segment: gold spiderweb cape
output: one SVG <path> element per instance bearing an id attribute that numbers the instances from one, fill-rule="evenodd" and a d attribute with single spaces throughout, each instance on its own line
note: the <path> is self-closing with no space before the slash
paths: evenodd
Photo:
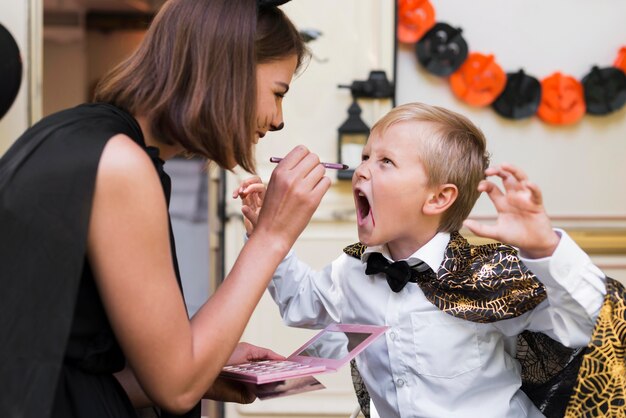
<path id="1" fill-rule="evenodd" d="M 626 417 L 626 289 L 618 282 L 607 277 L 607 293 L 589 344 L 584 348 L 570 349 L 541 333 L 525 332 L 518 337 L 517 357 L 522 367 L 522 389 L 547 418 L 565 417 Z M 545 288 L 532 272 L 522 263 L 513 247 L 498 243 L 477 246 L 471 245 L 457 232 L 453 232 L 442 263 L 434 277 L 417 282 L 427 299 L 446 314 L 474 322 L 487 323 L 516 317 L 535 308 L 546 298 Z M 352 378 L 363 414 L 369 418 L 369 395 L 354 361 L 351 361 Z M 366 247 L 358 242 L 345 248 L 344 253 L 360 259 Z"/>

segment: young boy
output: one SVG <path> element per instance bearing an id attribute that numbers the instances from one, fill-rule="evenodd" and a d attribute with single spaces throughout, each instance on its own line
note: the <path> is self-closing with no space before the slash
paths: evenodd
<path id="1" fill-rule="evenodd" d="M 374 125 L 352 180 L 360 243 L 352 246 L 322 271 L 314 272 L 291 252 L 277 269 L 269 289 L 287 325 L 318 329 L 330 323 L 385 324 L 392 328 L 357 358 L 358 370 L 380 417 L 540 417 L 544 416 L 521 389 L 520 364 L 515 360 L 517 336 L 525 330 L 539 331 L 569 347 L 584 347 L 588 343 L 605 294 L 605 276 L 564 232 L 552 230 L 538 187 L 528 181 L 522 171 L 510 165 L 490 169 L 484 134 L 466 118 L 446 109 L 414 103 L 396 107 Z M 498 211 L 497 223 L 489 226 L 466 220 L 465 226 L 477 235 L 496 239 L 519 249 L 500 244 L 472 247 L 457 233 L 481 192 L 487 193 Z M 263 187 L 257 179 L 245 183 L 233 195 L 242 197 L 249 234 L 253 229 L 255 214 L 262 203 Z M 485 175 L 501 177 L 504 193 L 493 183 L 484 179 Z"/>

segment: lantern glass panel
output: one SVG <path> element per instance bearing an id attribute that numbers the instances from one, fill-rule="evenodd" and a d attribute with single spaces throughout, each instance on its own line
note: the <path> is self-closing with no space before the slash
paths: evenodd
<path id="1" fill-rule="evenodd" d="M 368 137 L 366 134 L 360 133 L 343 133 L 340 138 L 341 148 L 341 162 L 348 165 L 352 171 L 361 163 L 362 151 L 367 141 Z"/>

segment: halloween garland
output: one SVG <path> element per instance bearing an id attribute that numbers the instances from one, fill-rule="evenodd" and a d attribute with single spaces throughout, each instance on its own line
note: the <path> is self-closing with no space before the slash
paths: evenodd
<path id="1" fill-rule="evenodd" d="M 415 43 L 415 50 L 418 61 L 430 73 L 443 77 L 449 77 L 450 86 L 454 94 L 460 99 L 471 105 L 484 107 L 490 105 L 500 115 L 509 119 L 521 119 L 536 115 L 544 122 L 559 125 L 573 124 L 581 119 L 585 114 L 606 115 L 622 108 L 626 103 L 626 46 L 621 48 L 613 66 L 600 68 L 596 66 L 579 81 L 575 78 L 557 71 L 540 81 L 522 70 L 506 73 L 495 60 L 494 56 L 469 51 L 468 45 L 462 34 L 462 30 L 445 23 L 435 21 L 435 11 L 429 0 L 398 0 L 398 13 L 397 36 L 399 42 L 410 44 Z"/>

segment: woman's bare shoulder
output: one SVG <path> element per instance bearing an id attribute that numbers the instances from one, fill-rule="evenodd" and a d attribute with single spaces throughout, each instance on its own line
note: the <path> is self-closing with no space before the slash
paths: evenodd
<path id="1" fill-rule="evenodd" d="M 132 178 L 136 176 L 152 175 L 153 178 L 156 172 L 150 158 L 144 149 L 129 137 L 124 134 L 119 134 L 112 137 L 107 143 L 102 153 L 98 169 L 98 175 L 102 174 L 106 177 L 120 177 Z"/>
<path id="2" fill-rule="evenodd" d="M 111 138 L 107 143 L 101 155 L 97 173 L 94 200 L 94 214 L 101 214 L 106 213 L 107 218 L 115 213 L 130 211 L 137 212 L 152 212 L 162 219 L 166 217 L 167 210 L 162 187 L 156 170 L 149 156 L 145 150 L 126 135 L 120 134 Z"/>

